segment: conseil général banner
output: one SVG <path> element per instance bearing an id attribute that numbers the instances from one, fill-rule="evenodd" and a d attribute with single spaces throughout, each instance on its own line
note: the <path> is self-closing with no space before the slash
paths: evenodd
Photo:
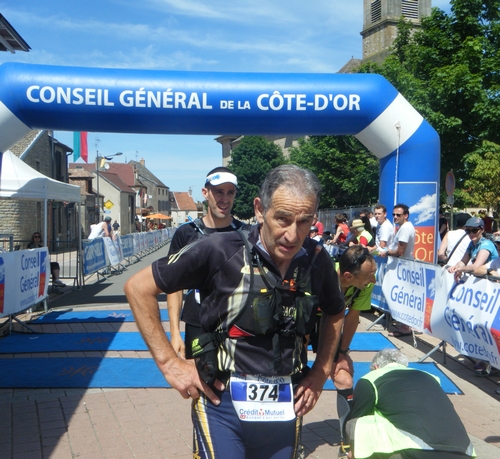
<path id="1" fill-rule="evenodd" d="M 383 279 L 382 290 L 393 318 L 417 330 L 445 341 L 450 344 L 461 354 L 487 361 L 496 368 L 500 368 L 500 283 L 465 275 L 457 284 L 453 275 L 440 266 L 392 257 L 387 264 Z"/>
<path id="2" fill-rule="evenodd" d="M 44 300 L 47 296 L 50 277 L 50 259 L 47 247 L 35 249 L 0 253 L 0 318 L 23 311 Z"/>

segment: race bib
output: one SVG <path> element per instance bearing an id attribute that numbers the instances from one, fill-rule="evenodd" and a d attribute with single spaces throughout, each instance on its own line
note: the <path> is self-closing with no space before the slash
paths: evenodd
<path id="1" fill-rule="evenodd" d="M 240 420 L 253 422 L 286 421 L 292 420 L 296 418 L 294 409 L 293 388 L 290 376 L 277 376 L 245 375 L 233 372 L 230 379 L 230 390 L 234 408 Z"/>

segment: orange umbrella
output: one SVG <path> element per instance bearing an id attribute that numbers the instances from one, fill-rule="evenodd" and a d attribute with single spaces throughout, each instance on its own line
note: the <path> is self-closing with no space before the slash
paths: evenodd
<path id="1" fill-rule="evenodd" d="M 156 213 L 158 214 L 154 214 L 148 215 L 144 218 L 149 219 L 162 219 L 167 220 L 165 219 L 170 219 L 173 217 L 165 215 L 160 213 Z"/>

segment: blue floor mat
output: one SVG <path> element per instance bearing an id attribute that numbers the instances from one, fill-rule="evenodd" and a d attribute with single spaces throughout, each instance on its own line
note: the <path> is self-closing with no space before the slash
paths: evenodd
<path id="1" fill-rule="evenodd" d="M 92 311 L 54 311 L 31 320 L 30 323 L 37 324 L 41 323 L 46 324 L 89 322 L 134 322 L 134 318 L 131 310 L 94 310 Z M 161 321 L 169 321 L 168 310 L 164 309 L 160 309 Z"/>
<path id="2" fill-rule="evenodd" d="M 453 394 L 464 394 L 461 390 L 438 368 L 434 362 L 422 363 L 410 362 L 409 367 L 430 373 L 440 378 L 441 386 L 446 393 Z M 371 362 L 354 362 L 354 383 L 356 384 L 360 378 L 369 372 Z M 325 384 L 324 390 L 336 390 L 332 380 L 328 379 Z M 313 362 L 309 362 L 309 366 L 311 366 Z"/>
<path id="3" fill-rule="evenodd" d="M 0 388 L 166 388 L 170 387 L 152 359 L 108 358 L 24 358 L 22 359 L 0 359 L 2 370 L 0 374 Z M 448 393 L 463 394 L 458 387 L 432 363 L 410 363 L 411 367 L 427 371 L 440 377 L 443 390 Z M 369 362 L 355 362 L 355 382 L 369 370 Z M 325 385 L 325 390 L 335 390 L 331 381 L 329 379 Z"/>
<path id="4" fill-rule="evenodd" d="M 146 351 L 148 349 L 140 333 L 136 332 L 95 332 L 91 333 L 25 333 L 21 334 L 17 333 L 12 333 L 8 336 L 0 341 L 0 354 L 11 353 L 30 353 L 53 352 L 106 351 Z M 183 340 L 184 338 L 184 333 L 180 333 Z M 167 333 L 168 338 L 170 339 L 170 333 Z"/>
<path id="5" fill-rule="evenodd" d="M 147 347 L 139 332 L 91 332 L 87 333 L 13 333 L 0 341 L 0 354 L 12 353 L 70 352 L 87 351 L 146 351 Z M 377 351 L 387 348 L 396 348 L 383 334 L 375 332 L 360 332 L 355 334 L 350 348 L 355 351 Z M 184 333 L 180 334 L 184 340 Z"/>
<path id="6" fill-rule="evenodd" d="M 396 346 L 387 338 L 381 333 L 377 332 L 356 332 L 351 343 L 350 348 L 353 351 L 377 352 L 383 349 L 390 348 L 396 348 Z M 312 350 L 311 345 L 307 349 Z"/>

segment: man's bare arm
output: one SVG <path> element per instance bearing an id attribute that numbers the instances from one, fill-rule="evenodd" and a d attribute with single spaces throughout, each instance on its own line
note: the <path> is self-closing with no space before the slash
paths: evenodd
<path id="1" fill-rule="evenodd" d="M 180 318 L 182 307 L 183 295 L 183 291 L 179 291 L 171 294 L 167 294 L 167 306 L 169 314 L 171 341 L 172 346 L 175 352 L 183 358 L 185 358 L 185 346 L 184 342 L 181 337 L 180 326 Z"/>
<path id="2" fill-rule="evenodd" d="M 381 252 L 378 256 L 385 257 L 389 256 L 398 257 L 402 257 L 408 244 L 409 243 L 405 242 L 399 241 L 396 249 L 392 249 L 385 252 Z"/>
<path id="3" fill-rule="evenodd" d="M 200 391 L 204 392 L 210 400 L 216 404 L 221 402 L 211 389 L 201 381 L 193 361 L 187 361 L 178 357 L 170 343 L 163 329 L 161 322 L 157 297 L 161 291 L 155 283 L 151 266 L 140 271 L 130 278 L 125 285 L 125 292 L 135 318 L 138 327 L 158 367 L 168 382 L 185 398 L 198 398 Z"/>
<path id="4" fill-rule="evenodd" d="M 360 311 L 349 309 L 349 310 L 345 317 L 342 333 L 341 341 L 339 347 L 343 350 L 347 350 L 350 346 L 353 338 L 357 330 L 359 322 Z M 352 362 L 349 356 L 345 356 L 341 354 L 339 356 L 337 364 L 333 370 L 331 376 L 334 380 L 334 376 L 341 370 L 345 370 L 352 374 L 353 368 L 351 368 Z"/>

